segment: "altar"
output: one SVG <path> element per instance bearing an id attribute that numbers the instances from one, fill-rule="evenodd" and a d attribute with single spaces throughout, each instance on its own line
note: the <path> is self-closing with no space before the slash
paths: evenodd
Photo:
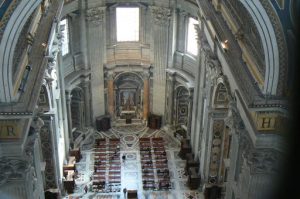
<path id="1" fill-rule="evenodd" d="M 134 110 L 123 110 L 125 111 L 121 111 L 120 116 L 121 119 L 131 119 L 136 117 L 136 111 Z"/>

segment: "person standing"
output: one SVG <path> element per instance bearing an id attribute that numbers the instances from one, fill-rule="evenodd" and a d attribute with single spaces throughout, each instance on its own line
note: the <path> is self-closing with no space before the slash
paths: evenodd
<path id="1" fill-rule="evenodd" d="M 85 193 L 87 193 L 88 189 L 88 186 L 86 184 L 84 188 Z"/>
<path id="2" fill-rule="evenodd" d="M 127 192 L 127 189 L 125 187 L 123 190 L 124 195 L 124 199 L 127 198 L 126 196 Z"/>

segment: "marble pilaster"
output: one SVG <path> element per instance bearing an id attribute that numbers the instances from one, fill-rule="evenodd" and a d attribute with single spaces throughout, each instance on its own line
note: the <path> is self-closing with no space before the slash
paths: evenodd
<path id="1" fill-rule="evenodd" d="M 165 104 L 166 76 L 166 72 L 165 72 L 168 62 L 169 33 L 170 25 L 171 10 L 167 8 L 152 6 L 150 8 L 152 16 L 153 26 L 152 32 L 153 34 L 153 64 L 154 68 L 153 69 L 153 112 L 160 115 L 164 116 L 165 108 Z"/>
<path id="2" fill-rule="evenodd" d="M 106 61 L 106 22 L 105 24 L 106 7 L 95 7 L 87 10 L 86 16 L 88 31 L 87 29 L 88 35 L 88 47 L 89 61 L 91 69 L 91 84 L 92 102 L 93 120 L 94 122 L 96 117 L 105 114 L 105 102 L 103 92 L 104 94 L 104 77 L 103 68 Z"/>
<path id="3" fill-rule="evenodd" d="M 85 122 L 86 126 L 88 126 L 92 125 L 91 118 L 91 101 L 90 94 L 91 96 L 90 89 L 90 82 L 85 82 L 83 85 L 84 94 L 84 98 L 85 104 L 84 103 L 85 109 Z"/>

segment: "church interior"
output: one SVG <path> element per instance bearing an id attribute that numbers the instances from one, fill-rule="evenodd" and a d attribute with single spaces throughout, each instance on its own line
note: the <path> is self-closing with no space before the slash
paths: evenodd
<path id="1" fill-rule="evenodd" d="M 0 0 L 0 199 L 11 199 L 154 199 L 275 199 L 274 193 L 289 144 L 285 138 L 288 133 L 292 110 L 290 100 L 293 96 L 296 78 L 296 45 L 297 21 L 300 11 L 300 1 L 293 0 L 24 0 Z"/>

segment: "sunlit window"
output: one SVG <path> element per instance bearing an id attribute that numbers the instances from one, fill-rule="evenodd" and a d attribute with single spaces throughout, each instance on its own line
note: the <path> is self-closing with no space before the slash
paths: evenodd
<path id="1" fill-rule="evenodd" d="M 139 8 L 120 8 L 120 7 L 116 9 L 117 31 L 117 40 L 118 42 L 125 41 L 139 41 Z"/>
<path id="2" fill-rule="evenodd" d="M 63 19 L 62 21 L 61 19 L 60 25 L 62 37 L 62 56 L 63 56 L 69 53 L 69 36 L 68 25 L 68 21 L 67 19 Z"/>
<path id="3" fill-rule="evenodd" d="M 187 46 L 187 52 L 194 55 L 197 55 L 198 51 L 197 38 L 197 33 L 195 27 L 196 24 L 198 24 L 198 21 L 193 18 L 190 17 L 189 19 L 188 28 Z"/>

